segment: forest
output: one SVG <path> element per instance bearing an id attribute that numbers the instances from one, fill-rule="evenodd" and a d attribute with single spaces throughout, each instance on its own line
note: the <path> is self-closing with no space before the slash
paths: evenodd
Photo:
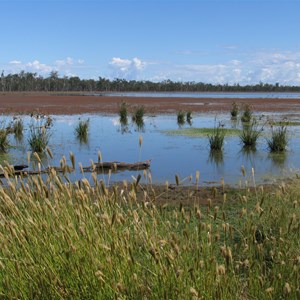
<path id="1" fill-rule="evenodd" d="M 105 92 L 300 92 L 300 86 L 284 85 L 277 83 L 273 84 L 260 82 L 253 85 L 241 85 L 237 83 L 233 85 L 227 84 L 215 84 L 191 81 L 186 82 L 166 80 L 158 82 L 154 82 L 146 80 L 129 80 L 117 78 L 111 80 L 100 76 L 98 80 L 92 79 L 82 79 L 77 76 L 69 77 L 66 76 L 60 77 L 57 71 L 52 71 L 47 78 L 35 73 L 22 71 L 17 74 L 6 74 L 2 71 L 0 79 L 0 91 L 5 92 L 43 91 L 46 92 L 90 92 L 94 91 Z"/>

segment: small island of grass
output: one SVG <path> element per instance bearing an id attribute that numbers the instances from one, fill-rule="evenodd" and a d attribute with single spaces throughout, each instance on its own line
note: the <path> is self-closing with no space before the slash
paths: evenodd
<path id="1" fill-rule="evenodd" d="M 165 131 L 166 134 L 173 135 L 179 135 L 193 137 L 206 137 L 209 135 L 214 133 L 215 129 L 216 128 L 183 128 L 181 129 L 173 130 L 169 130 Z M 241 131 L 240 129 L 226 128 L 220 128 L 220 130 L 224 132 L 226 136 L 237 136 L 239 135 Z"/>

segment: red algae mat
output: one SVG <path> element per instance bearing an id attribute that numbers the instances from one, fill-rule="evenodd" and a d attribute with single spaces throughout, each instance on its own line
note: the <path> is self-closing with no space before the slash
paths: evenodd
<path id="1" fill-rule="evenodd" d="M 129 104 L 129 109 L 135 106 L 144 105 L 146 113 L 170 113 L 181 110 L 196 112 L 225 112 L 230 110 L 233 102 L 240 104 L 238 105 L 248 104 L 252 105 L 254 111 L 271 112 L 291 112 L 300 111 L 300 99 L 294 99 L 278 98 L 274 99 L 268 98 L 238 98 L 234 99 L 230 98 L 186 98 L 182 97 L 178 98 L 174 97 L 133 97 L 111 96 L 87 96 L 80 94 L 54 94 L 43 92 L 31 93 L 27 92 L 23 93 L 0 93 L 0 112 L 8 114 L 13 113 L 23 114 L 26 113 L 38 112 L 46 114 L 70 114 L 93 113 L 117 113 L 121 102 L 124 101 Z"/>

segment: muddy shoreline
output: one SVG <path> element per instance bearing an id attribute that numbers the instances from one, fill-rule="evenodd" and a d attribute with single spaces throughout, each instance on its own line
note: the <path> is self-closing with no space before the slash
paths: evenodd
<path id="1" fill-rule="evenodd" d="M 123 101 L 127 102 L 131 108 L 140 105 L 144 105 L 146 113 L 172 113 L 181 110 L 196 112 L 211 112 L 220 113 L 229 111 L 233 101 L 241 105 L 246 104 L 251 104 L 254 111 L 261 112 L 294 112 L 300 110 L 300 99 L 294 99 L 278 98 L 274 99 L 268 98 L 206 98 L 162 97 L 134 97 L 112 96 L 86 96 L 81 93 L 64 94 L 62 93 L 30 92 L 15 93 L 17 92 L 0 93 L 0 112 L 6 114 L 25 114 L 34 112 L 38 112 L 46 114 L 68 115 L 86 113 L 117 113 L 119 108 L 119 104 Z"/>

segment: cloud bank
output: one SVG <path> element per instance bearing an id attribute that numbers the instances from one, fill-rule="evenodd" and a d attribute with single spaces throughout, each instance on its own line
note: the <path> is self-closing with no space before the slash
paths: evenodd
<path id="1" fill-rule="evenodd" d="M 1 68 L 7 73 L 17 73 L 23 70 L 27 72 L 33 72 L 43 76 L 48 76 L 51 71 L 57 71 L 60 76 L 78 76 L 82 78 L 91 78 L 96 79 L 100 76 L 112 79 L 117 78 L 123 78 L 129 80 L 143 80 L 160 81 L 169 79 L 175 81 L 191 81 L 218 84 L 256 84 L 260 82 L 269 83 L 273 84 L 277 82 L 283 85 L 300 85 L 300 51 L 261 51 L 256 53 L 244 54 L 238 53 L 230 60 L 220 62 L 215 64 L 211 63 L 197 63 L 197 56 L 192 58 L 193 63 L 189 63 L 181 64 L 176 62 L 156 61 L 150 61 L 137 57 L 130 58 L 118 57 L 113 57 L 101 67 L 97 66 L 97 62 L 93 67 L 87 66 L 84 59 L 75 59 L 70 57 L 55 60 L 52 64 L 46 64 L 37 59 L 25 63 L 18 59 L 14 59 Z"/>

